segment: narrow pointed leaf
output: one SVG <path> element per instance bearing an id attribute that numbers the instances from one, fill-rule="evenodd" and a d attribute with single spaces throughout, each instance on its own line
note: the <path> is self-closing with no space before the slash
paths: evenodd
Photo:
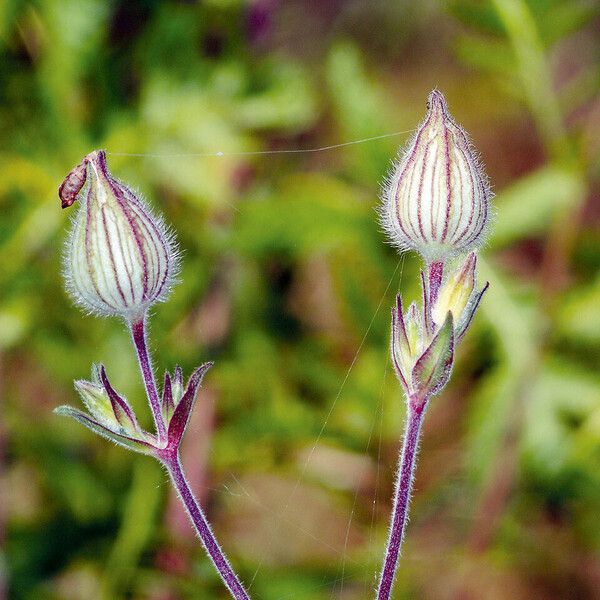
<path id="1" fill-rule="evenodd" d="M 168 442 L 169 446 L 178 447 L 186 427 L 196 399 L 197 391 L 205 374 L 214 363 L 208 361 L 196 369 L 192 374 L 188 382 L 186 390 L 180 401 L 175 408 L 173 415 L 169 423 L 168 432 Z"/>
<path id="2" fill-rule="evenodd" d="M 177 365 L 175 371 L 174 380 L 174 384 L 183 387 L 183 372 L 181 366 Z"/>
<path id="3" fill-rule="evenodd" d="M 473 319 L 474 315 L 478 308 L 482 298 L 484 294 L 489 287 L 489 282 L 486 282 L 484 286 L 480 292 L 476 294 L 474 298 L 471 302 L 467 309 L 467 313 L 466 317 L 461 324 L 460 324 L 456 333 L 456 341 L 459 342 L 464 336 Z"/>
<path id="4" fill-rule="evenodd" d="M 412 356 L 416 355 L 419 349 L 419 340 L 421 340 L 423 336 L 423 327 L 422 318 L 415 302 L 412 302 L 404 316 L 405 329 L 410 349 L 410 355 Z"/>
<path id="5" fill-rule="evenodd" d="M 92 382 L 98 385 L 101 385 L 100 375 L 99 372 L 99 368 L 97 364 L 93 362 L 91 369 L 91 378 Z"/>
<path id="6" fill-rule="evenodd" d="M 140 432 L 140 427 L 133 411 L 125 399 L 120 396 L 113 388 L 108 379 L 104 366 L 100 364 L 99 372 L 102 384 L 110 400 L 115 417 L 119 424 L 126 430 L 132 432 Z"/>
<path id="7" fill-rule="evenodd" d="M 393 318 L 395 313 L 395 319 L 394 334 L 398 340 L 401 340 L 401 343 L 405 343 L 410 351 L 410 344 L 407 335 L 404 319 L 402 301 L 400 294 L 397 294 L 396 299 L 396 306 L 393 310 L 392 308 Z"/>
<path id="8" fill-rule="evenodd" d="M 172 413 L 173 413 L 174 407 L 172 388 L 171 378 L 168 372 L 165 372 L 164 383 L 163 388 L 162 405 L 163 413 L 166 421 L 168 422 Z"/>
<path id="9" fill-rule="evenodd" d="M 417 361 L 412 373 L 412 384 L 421 396 L 427 397 L 437 394 L 445 386 L 449 379 L 452 367 L 454 350 L 454 332 L 452 315 L 449 311 L 445 321 L 429 346 Z"/>
<path id="10" fill-rule="evenodd" d="M 182 368 L 177 364 L 172 382 L 172 393 L 174 407 L 178 404 L 182 397 L 184 392 L 184 385 Z"/>
<path id="11" fill-rule="evenodd" d="M 391 347 L 390 352 L 395 370 L 397 376 L 404 390 L 408 395 L 408 384 L 401 367 L 401 362 L 398 355 L 400 351 L 399 344 L 406 344 L 410 349 L 404 326 L 401 301 L 399 294 L 397 300 L 397 306 L 392 309 L 392 324 Z"/>
<path id="12" fill-rule="evenodd" d="M 55 414 L 73 418 L 95 433 L 128 449 L 145 454 L 152 454 L 154 447 L 151 443 L 130 437 L 126 435 L 112 430 L 83 412 L 70 406 L 63 405 L 54 410 Z"/>
<path id="13" fill-rule="evenodd" d="M 420 274 L 422 286 L 422 301 L 423 311 L 424 329 L 426 333 L 431 334 L 433 329 L 432 328 L 431 307 L 429 297 L 429 291 L 427 281 L 425 275 L 423 271 L 421 271 Z"/>

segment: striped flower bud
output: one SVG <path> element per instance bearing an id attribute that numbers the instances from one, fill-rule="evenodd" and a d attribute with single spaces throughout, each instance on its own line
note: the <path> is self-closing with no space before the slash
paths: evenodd
<path id="1" fill-rule="evenodd" d="M 466 133 L 453 119 L 449 113 L 445 99 L 441 92 L 435 90 L 429 95 L 427 115 L 410 144 L 389 175 L 383 194 L 382 223 L 393 244 L 403 250 L 411 249 L 417 251 L 429 262 L 442 260 L 457 253 L 477 248 L 481 245 L 489 218 L 489 205 L 491 194 L 487 178 Z"/>
<path id="2" fill-rule="evenodd" d="M 93 313 L 104 316 L 117 315 L 132 323 L 142 318 L 150 306 L 166 297 L 177 268 L 177 249 L 161 219 L 154 217 L 144 202 L 122 183 L 114 179 L 108 170 L 104 151 L 94 151 L 85 157 L 81 163 L 71 171 L 59 189 L 63 208 L 69 206 L 79 199 L 81 205 L 75 217 L 65 256 L 65 272 L 68 290 L 78 304 Z"/>

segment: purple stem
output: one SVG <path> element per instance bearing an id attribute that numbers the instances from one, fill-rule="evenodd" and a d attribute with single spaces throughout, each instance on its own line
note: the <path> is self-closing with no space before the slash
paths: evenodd
<path id="1" fill-rule="evenodd" d="M 433 261 L 428 265 L 429 279 L 429 295 L 430 305 L 432 308 L 437 299 L 443 276 L 444 265 L 444 261 Z"/>
<path id="2" fill-rule="evenodd" d="M 232 596 L 237 600 L 249 600 L 249 596 L 234 572 L 228 560 L 219 545 L 203 512 L 196 500 L 191 490 L 183 472 L 178 452 L 166 452 L 160 458 L 167 469 L 174 485 L 201 540 L 204 547 Z"/>
<path id="3" fill-rule="evenodd" d="M 159 445 L 165 445 L 167 439 L 166 430 L 157 389 L 152 368 L 146 341 L 146 322 L 144 318 L 131 324 L 131 330 L 133 342 L 136 349 L 138 359 L 148 398 L 154 421 L 158 437 Z"/>
<path id="4" fill-rule="evenodd" d="M 408 515 L 408 509 L 421 427 L 424 413 L 425 403 L 417 399 L 409 398 L 408 407 L 408 416 L 401 455 L 399 463 L 393 511 L 385 558 L 378 589 L 377 600 L 388 600 L 391 594 Z"/>
<path id="5" fill-rule="evenodd" d="M 203 545 L 225 584 L 235 600 L 249 600 L 249 596 L 233 571 L 226 557 L 219 546 L 207 520 L 201 508 L 197 502 L 188 484 L 182 469 L 179 455 L 178 442 L 168 443 L 168 438 L 157 389 L 146 341 L 146 323 L 144 318 L 131 324 L 132 339 L 136 350 L 147 394 L 156 427 L 160 449 L 156 450 L 155 455 L 166 467 L 176 489 L 201 540 Z"/>

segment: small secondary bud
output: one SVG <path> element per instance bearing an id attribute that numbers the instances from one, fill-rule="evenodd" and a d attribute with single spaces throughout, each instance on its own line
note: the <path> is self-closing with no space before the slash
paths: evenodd
<path id="1" fill-rule="evenodd" d="M 146 454 L 152 454 L 156 449 L 157 441 L 155 437 L 141 429 L 133 411 L 125 398 L 116 392 L 109 381 L 103 366 L 98 367 L 94 366 L 92 370 L 92 381 L 80 380 L 75 382 L 75 386 L 89 412 L 87 413 L 66 405 L 56 408 L 55 412 L 60 415 L 72 417 L 93 431 L 110 440 L 129 449 Z"/>
<path id="2" fill-rule="evenodd" d="M 419 405 L 440 391 L 448 380 L 453 362 L 455 337 L 452 313 L 448 312 L 442 325 L 436 330 L 434 335 L 428 335 L 423 325 L 423 316 L 413 302 L 404 314 L 400 295 L 398 295 L 396 305 L 392 310 L 392 323 L 391 354 L 396 374 L 401 383 L 408 398 L 416 398 Z"/>
<path id="3" fill-rule="evenodd" d="M 476 257 L 475 253 L 470 253 L 464 263 L 461 269 L 451 274 L 441 287 L 438 298 L 433 306 L 432 313 L 433 321 L 437 324 L 442 323 L 448 311 L 452 312 L 454 318 L 458 321 L 461 317 L 472 295 L 475 285 Z"/>
<path id="4" fill-rule="evenodd" d="M 383 193 L 382 224 L 392 243 L 403 250 L 412 249 L 418 252 L 429 262 L 442 260 L 459 252 L 465 252 L 481 245 L 489 218 L 489 203 L 492 196 L 487 179 L 466 133 L 453 119 L 448 110 L 445 99 L 441 92 L 434 90 L 428 98 L 428 113 L 408 147 L 389 175 Z"/>
<path id="5" fill-rule="evenodd" d="M 104 151 L 94 151 L 85 157 L 81 163 L 71 171 L 61 186 L 59 192 L 63 208 L 71 205 L 79 198 L 81 205 L 75 218 L 65 257 L 65 272 L 68 290 L 77 303 L 93 313 L 104 316 L 117 315 L 130 322 L 141 319 L 151 305 L 164 299 L 170 288 L 178 264 L 176 246 L 161 220 L 153 216 L 144 202 L 126 186 L 113 178 L 108 170 Z"/>
<path id="6" fill-rule="evenodd" d="M 397 296 L 396 306 L 392 310 L 391 356 L 396 373 L 408 397 L 422 400 L 438 393 L 448 380 L 453 361 L 454 348 L 464 335 L 488 286 L 487 282 L 480 291 L 476 290 L 476 273 L 477 257 L 473 251 L 466 258 L 459 269 L 451 269 L 444 275 L 443 271 L 439 272 L 440 280 L 434 296 L 423 272 L 422 274 L 423 304 L 421 312 L 414 302 L 404 313 L 400 295 Z"/>
<path id="7" fill-rule="evenodd" d="M 439 326 L 444 320 L 448 312 L 453 314 L 457 340 L 461 339 L 470 323 L 483 295 L 488 288 L 487 282 L 481 290 L 476 291 L 476 275 L 477 255 L 473 252 L 468 255 L 460 269 L 450 273 L 442 284 L 438 296 L 432 307 L 432 318 L 435 326 Z"/>

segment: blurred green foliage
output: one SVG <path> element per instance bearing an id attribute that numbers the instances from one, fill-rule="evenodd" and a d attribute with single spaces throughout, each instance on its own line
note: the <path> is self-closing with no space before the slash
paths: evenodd
<path id="1" fill-rule="evenodd" d="M 203 2 L 67 0 L 3 0 L 0 9 L 0 594 L 15 600 L 225 598 L 220 585 L 157 465 L 112 446 L 50 412 L 58 404 L 77 402 L 71 381 L 86 375 L 92 362 L 103 361 L 114 383 L 150 421 L 127 335 L 121 324 L 79 314 L 62 289 L 60 258 L 69 215 L 60 211 L 56 190 L 65 175 L 90 149 L 106 147 L 114 174 L 138 188 L 174 227 L 183 250 L 181 282 L 152 318 L 152 346 L 158 373 L 180 362 L 187 373 L 204 359 L 215 359 L 187 436 L 183 459 L 193 484 L 231 558 L 257 600 L 370 598 L 385 541 L 403 406 L 388 360 L 389 308 L 397 291 L 416 298 L 419 262 L 387 248 L 376 221 L 377 190 L 396 151 L 424 115 L 426 94 L 436 85 L 445 91 L 453 114 L 472 134 L 496 189 L 496 220 L 480 270 L 492 287 L 459 354 L 452 383 L 428 415 L 407 542 L 398 578 L 396 598 L 589 599 L 597 594 L 600 569 L 600 132 L 598 4 L 582 0 L 454 0 L 448 3 L 395 1 L 213 0 Z M 319 152 L 264 154 L 258 152 L 321 147 L 397 131 L 407 134 Z"/>

